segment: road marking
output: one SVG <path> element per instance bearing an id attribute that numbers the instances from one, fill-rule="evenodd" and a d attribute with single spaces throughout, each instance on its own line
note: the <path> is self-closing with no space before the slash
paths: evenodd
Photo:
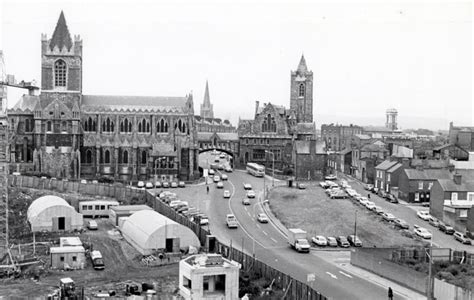
<path id="1" fill-rule="evenodd" d="M 251 217 L 250 211 L 249 213 L 247 210 L 247 214 Z"/>
<path id="2" fill-rule="evenodd" d="M 326 274 L 327 274 L 333 278 L 333 279 L 337 279 L 337 276 L 329 272 L 326 272 Z"/>
<path id="3" fill-rule="evenodd" d="M 247 206 L 244 206 L 244 208 L 247 212 L 248 211 Z"/>
<path id="4" fill-rule="evenodd" d="M 260 225 L 258 224 L 255 225 L 260 229 L 261 229 Z"/>
<path id="5" fill-rule="evenodd" d="M 354 278 L 352 276 L 341 271 L 338 272 L 345 276 L 349 278 Z"/>
<path id="6" fill-rule="evenodd" d="M 262 229 L 262 231 L 265 235 L 269 235 L 264 231 Z"/>
<path id="7" fill-rule="evenodd" d="M 278 241 L 273 238 L 270 239 L 276 243 L 278 243 Z"/>

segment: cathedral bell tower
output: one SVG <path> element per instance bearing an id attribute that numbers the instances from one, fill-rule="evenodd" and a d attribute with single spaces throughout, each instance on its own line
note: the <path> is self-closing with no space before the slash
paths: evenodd
<path id="1" fill-rule="evenodd" d="M 296 119 L 297 123 L 313 123 L 313 72 L 308 70 L 304 56 L 302 54 L 297 70 L 291 72 L 291 79 L 290 102 L 290 109 L 296 113 Z"/>

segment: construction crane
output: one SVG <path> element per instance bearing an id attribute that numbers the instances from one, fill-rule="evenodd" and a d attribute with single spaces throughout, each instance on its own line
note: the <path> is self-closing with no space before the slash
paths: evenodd
<path id="1" fill-rule="evenodd" d="M 8 180 L 10 156 L 10 144 L 11 142 L 9 133 L 12 129 L 6 124 L 0 124 L 0 237 L 4 242 L 6 253 L 2 253 L 0 257 L 0 267 L 9 270 L 17 271 L 18 267 L 15 263 L 11 253 L 9 241 L 9 191 Z M 35 86 L 35 82 L 29 82 L 21 81 L 20 83 L 16 83 L 12 75 L 7 76 L 8 81 L 0 81 L 0 88 L 6 86 L 18 88 L 28 89 L 30 95 L 33 95 L 35 90 L 40 89 Z M 9 259 L 9 263 L 5 265 L 1 263 L 7 256 Z"/>

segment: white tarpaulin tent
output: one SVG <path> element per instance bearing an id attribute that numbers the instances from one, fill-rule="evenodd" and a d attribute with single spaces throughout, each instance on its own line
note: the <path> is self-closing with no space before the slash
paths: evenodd
<path id="1" fill-rule="evenodd" d="M 29 207 L 27 213 L 27 217 L 33 232 L 44 231 L 52 231 L 82 229 L 83 225 L 83 216 L 75 211 L 76 210 L 63 199 L 59 197 L 51 195 L 47 195 L 34 200 Z"/>
<path id="2" fill-rule="evenodd" d="M 133 213 L 124 223 L 121 228 L 122 234 L 126 240 L 138 250 L 141 254 L 146 255 L 151 254 L 154 250 L 161 249 L 166 249 L 167 252 L 178 252 L 180 248 L 185 248 L 191 246 L 199 248 L 200 242 L 198 238 L 192 230 L 152 210 L 144 210 Z"/>

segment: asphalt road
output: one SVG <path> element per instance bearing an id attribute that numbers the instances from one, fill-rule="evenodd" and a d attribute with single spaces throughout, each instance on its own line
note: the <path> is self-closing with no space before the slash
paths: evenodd
<path id="1" fill-rule="evenodd" d="M 210 203 L 208 213 L 210 220 L 210 229 L 212 234 L 216 235 L 218 239 L 229 244 L 236 248 L 249 254 L 255 253 L 256 258 L 283 272 L 288 273 L 300 281 L 305 282 L 309 273 L 313 273 L 316 279 L 313 285 L 317 290 L 330 299 L 386 299 L 388 290 L 353 274 L 348 274 L 346 270 L 324 259 L 318 253 L 313 251 L 309 254 L 297 253 L 288 246 L 285 236 L 271 223 L 261 224 L 256 220 L 254 212 L 258 213 L 261 209 L 257 199 L 251 199 L 251 205 L 245 207 L 241 202 L 246 193 L 243 187 L 243 183 L 250 183 L 258 194 L 263 192 L 263 179 L 254 177 L 244 172 L 236 171 L 228 174 L 229 180 L 224 183 L 224 189 L 217 189 L 215 183 L 210 183 Z M 239 229 L 228 229 L 225 222 L 225 215 L 233 212 L 239 223 Z M 229 199 L 223 199 L 223 192 L 226 188 L 233 196 Z M 395 299 L 405 299 L 395 292 Z M 343 257 L 348 257 L 345 250 Z"/>
<path id="2" fill-rule="evenodd" d="M 432 239 L 433 245 L 443 248 L 444 247 L 462 251 L 467 251 L 471 252 L 474 251 L 474 245 L 464 245 L 454 239 L 452 235 L 448 235 L 440 231 L 436 228 L 430 225 L 428 222 L 418 218 L 416 214 L 418 210 L 430 210 L 426 207 L 416 206 L 411 206 L 401 203 L 397 204 L 393 204 L 378 196 L 365 190 L 360 182 L 352 178 L 345 175 L 339 175 L 339 179 L 346 179 L 351 187 L 362 195 L 370 194 L 371 198 L 370 201 L 372 201 L 378 206 L 382 207 L 383 210 L 391 213 L 397 217 L 406 221 L 410 226 L 410 230 L 413 230 L 413 225 L 415 224 L 427 229 L 432 233 L 433 237 Z M 351 199 L 347 199 L 347 201 L 352 201 Z"/>

